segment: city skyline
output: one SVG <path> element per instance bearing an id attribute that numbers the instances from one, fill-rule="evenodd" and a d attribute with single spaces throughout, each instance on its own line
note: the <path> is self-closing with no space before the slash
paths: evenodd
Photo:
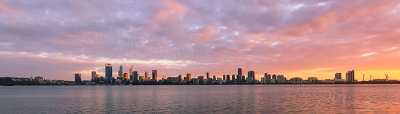
<path id="1" fill-rule="evenodd" d="M 42 76 L 47 79 L 53 79 L 74 80 L 75 73 L 81 73 L 82 80 L 91 80 L 93 70 L 106 78 L 104 63 L 111 63 L 114 67 L 108 76 L 117 77 L 120 64 L 125 69 L 118 75 L 132 74 L 128 70 L 133 64 L 133 71 L 138 71 L 139 76 L 144 76 L 145 72 L 148 77 L 152 77 L 152 70 L 157 70 L 159 80 L 163 75 L 177 77 L 180 73 L 184 78 L 188 72 L 192 77 L 205 76 L 208 71 L 211 77 L 236 74 L 238 68 L 243 68 L 243 75 L 247 75 L 249 71 L 255 71 L 255 79 L 259 80 L 263 77 L 265 72 L 272 74 L 281 74 L 287 77 L 300 77 L 304 79 L 311 77 L 318 77 L 318 79 L 332 79 L 338 71 L 344 79 L 348 71 L 355 70 L 354 78 L 359 81 L 363 80 L 365 73 L 365 78 L 382 79 L 388 74 L 392 80 L 400 80 L 400 28 L 400 1 L 394 0 L 383 0 L 345 1 L 337 0 L 315 1 L 304 0 L 294 1 L 266 1 L 256 0 L 232 2 L 228 1 L 185 1 L 173 0 L 151 1 L 44 1 L 14 0 L 0 1 L 0 63 L 0 77 L 29 77 Z"/>

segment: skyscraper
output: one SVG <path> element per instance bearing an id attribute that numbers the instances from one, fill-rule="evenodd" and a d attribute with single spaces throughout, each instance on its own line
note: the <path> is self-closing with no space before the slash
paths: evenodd
<path id="1" fill-rule="evenodd" d="M 190 82 L 191 78 L 191 74 L 189 73 L 187 73 L 186 75 L 186 79 L 188 79 L 184 81 L 189 82 Z"/>
<path id="2" fill-rule="evenodd" d="M 346 74 L 346 81 L 349 82 L 355 82 L 354 74 L 354 70 L 350 70 L 352 71 L 348 71 Z"/>
<path id="3" fill-rule="evenodd" d="M 223 80 L 226 80 L 226 75 L 223 75 Z"/>
<path id="4" fill-rule="evenodd" d="M 271 75 L 267 73 L 264 74 L 264 79 L 266 83 L 271 83 Z"/>
<path id="5" fill-rule="evenodd" d="M 248 78 L 252 80 L 253 81 L 255 81 L 255 72 L 253 71 L 248 71 Z"/>
<path id="6" fill-rule="evenodd" d="M 76 73 L 75 76 L 75 84 L 81 84 L 81 74 L 80 73 Z"/>
<path id="7" fill-rule="evenodd" d="M 227 81 L 227 83 L 230 83 L 231 79 L 230 81 L 230 75 L 226 75 L 227 79 L 226 77 Z"/>
<path id="8" fill-rule="evenodd" d="M 105 75 L 107 82 L 106 80 L 106 84 L 111 84 L 112 80 L 112 67 L 111 63 L 106 63 L 105 66 Z"/>
<path id="9" fill-rule="evenodd" d="M 97 80 L 97 76 L 96 71 L 92 71 L 92 75 L 91 73 L 92 76 L 91 81 L 94 82 Z"/>
<path id="10" fill-rule="evenodd" d="M 335 79 L 342 79 L 341 76 L 343 74 L 339 73 L 336 73 L 335 75 Z"/>
<path id="11" fill-rule="evenodd" d="M 275 73 L 273 76 L 272 74 L 272 78 L 273 82 L 276 82 L 277 81 L 277 77 Z"/>
<path id="12" fill-rule="evenodd" d="M 139 73 L 137 71 L 133 71 L 133 81 L 137 84 L 139 80 Z"/>
<path id="13" fill-rule="evenodd" d="M 242 68 L 238 68 L 238 75 L 240 76 L 244 75 L 242 73 Z"/>
<path id="14" fill-rule="evenodd" d="M 123 77 L 123 69 L 122 65 L 120 65 L 118 73 L 118 77 Z"/>
<path id="15" fill-rule="evenodd" d="M 207 80 L 209 80 L 210 76 L 209 78 L 209 72 L 207 72 L 206 75 Z"/>
<path id="16" fill-rule="evenodd" d="M 129 70 L 129 76 L 132 76 L 133 74 L 133 66 L 132 64 Z"/>
<path id="17" fill-rule="evenodd" d="M 124 77 L 125 80 L 129 79 L 128 73 L 124 73 L 123 77 Z"/>
<path id="18" fill-rule="evenodd" d="M 235 76 L 236 78 L 235 74 L 233 74 L 231 75 L 232 79 L 232 83 L 235 83 L 236 81 Z"/>
<path id="19" fill-rule="evenodd" d="M 150 78 L 148 76 L 148 72 L 146 70 L 145 75 L 145 79 L 146 79 Z"/>
<path id="20" fill-rule="evenodd" d="M 157 70 L 152 70 L 152 78 L 154 82 L 157 82 Z"/>

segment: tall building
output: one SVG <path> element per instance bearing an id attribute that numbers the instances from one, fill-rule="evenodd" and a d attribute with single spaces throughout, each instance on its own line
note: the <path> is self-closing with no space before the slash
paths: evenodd
<path id="1" fill-rule="evenodd" d="M 202 84 L 204 83 L 204 76 L 198 76 L 199 83 Z"/>
<path id="2" fill-rule="evenodd" d="M 272 78 L 273 82 L 276 82 L 277 81 L 277 77 L 275 73 L 273 76 L 272 74 Z"/>
<path id="3" fill-rule="evenodd" d="M 277 78 L 276 84 L 277 83 L 285 83 L 286 82 L 286 78 L 282 75 L 278 75 Z"/>
<path id="4" fill-rule="evenodd" d="M 181 73 L 178 77 L 178 82 L 181 82 L 182 81 L 182 77 Z"/>
<path id="5" fill-rule="evenodd" d="M 267 73 L 265 73 L 264 76 L 265 83 L 271 83 L 271 75 Z"/>
<path id="6" fill-rule="evenodd" d="M 236 81 L 235 76 L 236 78 L 235 74 L 232 74 L 231 76 L 232 78 L 232 82 L 235 83 Z"/>
<path id="7" fill-rule="evenodd" d="M 248 71 L 248 78 L 251 78 L 252 81 L 255 81 L 255 72 L 253 71 Z"/>
<path id="8" fill-rule="evenodd" d="M 92 71 L 92 75 L 91 73 L 92 76 L 91 81 L 94 82 L 97 80 L 97 76 L 96 71 Z"/>
<path id="9" fill-rule="evenodd" d="M 346 82 L 355 82 L 354 74 L 354 70 L 350 70 L 352 71 L 348 71 L 346 74 Z"/>
<path id="10" fill-rule="evenodd" d="M 81 84 L 82 83 L 81 80 L 81 74 L 80 73 L 76 73 L 75 76 L 75 84 Z"/>
<path id="11" fill-rule="evenodd" d="M 124 73 L 124 75 L 123 76 L 125 80 L 128 79 L 129 79 L 128 73 Z"/>
<path id="12" fill-rule="evenodd" d="M 123 77 L 123 69 L 122 65 L 120 65 L 118 73 L 118 77 Z"/>
<path id="13" fill-rule="evenodd" d="M 210 77 L 208 76 L 210 76 L 208 71 L 206 74 L 207 81 L 208 80 L 209 80 Z"/>
<path id="14" fill-rule="evenodd" d="M 342 79 L 341 76 L 342 78 L 342 74 L 340 73 L 336 73 L 335 75 L 335 79 Z"/>
<path id="15" fill-rule="evenodd" d="M 145 75 L 145 79 L 146 79 L 150 78 L 148 76 L 148 72 L 146 70 Z"/>
<path id="16" fill-rule="evenodd" d="M 152 70 L 152 78 L 154 82 L 157 82 L 157 70 Z"/>
<path id="17" fill-rule="evenodd" d="M 184 81 L 189 82 L 190 82 L 191 78 L 191 74 L 189 73 L 187 73 L 186 75 L 186 79 L 188 79 Z"/>
<path id="18" fill-rule="evenodd" d="M 213 81 L 216 81 L 217 79 L 215 75 L 213 75 Z"/>
<path id="19" fill-rule="evenodd" d="M 132 64 L 129 70 L 129 76 L 132 76 L 133 74 L 133 66 Z"/>
<path id="20" fill-rule="evenodd" d="M 240 76 L 244 75 L 242 73 L 242 68 L 238 68 L 238 75 Z"/>
<path id="21" fill-rule="evenodd" d="M 111 84 L 112 80 L 112 67 L 111 63 L 106 63 L 105 66 L 105 75 L 107 82 L 106 80 L 106 84 Z"/>
<path id="22" fill-rule="evenodd" d="M 241 75 L 238 74 L 236 79 L 237 81 L 235 82 L 240 83 L 241 81 Z"/>
<path id="23" fill-rule="evenodd" d="M 139 79 L 139 73 L 137 71 L 133 71 L 133 81 L 136 83 L 138 83 Z"/>
<path id="24" fill-rule="evenodd" d="M 223 75 L 223 80 L 226 80 L 226 75 Z"/>
<path id="25" fill-rule="evenodd" d="M 230 83 L 231 79 L 230 81 L 230 75 L 226 75 L 227 79 L 226 77 L 227 81 L 227 83 Z"/>

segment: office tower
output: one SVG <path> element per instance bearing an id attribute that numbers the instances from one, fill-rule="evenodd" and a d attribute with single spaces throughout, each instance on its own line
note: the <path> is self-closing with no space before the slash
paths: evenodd
<path id="1" fill-rule="evenodd" d="M 111 63 L 106 63 L 105 66 L 105 72 L 106 84 L 111 84 L 112 80 L 112 67 Z"/>
<path id="2" fill-rule="evenodd" d="M 123 76 L 125 80 L 128 79 L 129 79 L 128 73 L 124 73 L 124 75 Z"/>
<path id="3" fill-rule="evenodd" d="M 120 65 L 118 73 L 118 77 L 123 77 L 123 69 L 122 65 Z"/>
<path id="4" fill-rule="evenodd" d="M 139 73 L 137 71 L 133 71 L 133 81 L 136 83 L 138 83 L 139 79 Z"/>
<path id="5" fill-rule="evenodd" d="M 266 73 L 264 75 L 264 79 L 266 83 L 271 83 L 271 75 Z"/>
<path id="6" fill-rule="evenodd" d="M 238 80 L 235 82 L 240 83 L 241 81 L 241 76 L 238 74 L 236 79 Z"/>
<path id="7" fill-rule="evenodd" d="M 157 82 L 157 70 L 152 70 L 152 78 L 154 82 Z"/>
<path id="8" fill-rule="evenodd" d="M 286 82 L 286 78 L 282 75 L 278 75 L 277 77 L 277 81 L 275 82 L 280 83 L 281 83 L 281 84 Z"/>
<path id="9" fill-rule="evenodd" d="M 133 74 L 133 66 L 132 64 L 129 70 L 129 76 L 132 76 Z"/>
<path id="10" fill-rule="evenodd" d="M 255 72 L 253 71 L 248 71 L 248 77 L 250 80 L 250 77 L 252 81 L 255 81 Z"/>
<path id="11" fill-rule="evenodd" d="M 81 74 L 80 73 L 76 73 L 75 76 L 75 84 L 81 84 Z"/>
<path id="12" fill-rule="evenodd" d="M 186 79 L 188 79 L 184 81 L 189 82 L 190 82 L 191 78 L 191 74 L 187 73 L 186 75 Z"/>
<path id="13" fill-rule="evenodd" d="M 223 80 L 226 80 L 226 76 L 224 74 L 223 76 Z"/>
<path id="14" fill-rule="evenodd" d="M 242 76 L 243 75 L 242 72 L 242 68 L 238 68 L 238 75 Z"/>
<path id="15" fill-rule="evenodd" d="M 202 84 L 204 83 L 204 76 L 198 76 L 199 83 Z"/>
<path id="16" fill-rule="evenodd" d="M 346 81 L 349 82 L 355 82 L 354 74 L 354 70 L 350 70 L 352 71 L 348 71 L 346 74 Z"/>
<path id="17" fill-rule="evenodd" d="M 146 79 L 150 78 L 148 76 L 148 72 L 146 70 L 145 75 L 145 79 Z"/>
<path id="18" fill-rule="evenodd" d="M 272 78 L 273 82 L 276 82 L 277 81 L 277 77 L 275 73 L 273 76 L 272 74 Z"/>
<path id="19" fill-rule="evenodd" d="M 227 79 L 227 83 L 230 83 L 230 75 L 226 75 L 227 78 L 225 79 Z"/>
<path id="20" fill-rule="evenodd" d="M 335 75 L 335 79 L 342 79 L 341 76 L 343 74 L 339 73 L 336 73 Z"/>
<path id="21" fill-rule="evenodd" d="M 245 82 L 246 80 L 246 78 L 243 74 L 241 77 L 242 82 Z"/>
<path id="22" fill-rule="evenodd" d="M 209 80 L 210 76 L 209 78 L 209 72 L 207 72 L 206 75 L 207 80 Z"/>
<path id="23" fill-rule="evenodd" d="M 91 82 L 96 82 L 97 78 L 97 76 L 96 71 L 92 71 L 92 75 Z"/>
<path id="24" fill-rule="evenodd" d="M 178 77 L 178 82 L 181 82 L 182 81 L 182 77 L 181 73 Z"/>
<path id="25" fill-rule="evenodd" d="M 237 77 L 233 74 L 231 75 L 232 77 L 232 82 L 235 83 L 236 81 L 235 77 Z"/>
<path id="26" fill-rule="evenodd" d="M 216 81 L 217 80 L 215 75 L 213 75 L 213 81 Z"/>

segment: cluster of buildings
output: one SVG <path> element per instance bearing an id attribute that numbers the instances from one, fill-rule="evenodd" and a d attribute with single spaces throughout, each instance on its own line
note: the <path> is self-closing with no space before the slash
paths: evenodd
<path id="1" fill-rule="evenodd" d="M 164 76 L 160 79 L 157 79 L 157 70 L 152 70 L 150 77 L 147 71 L 141 76 L 138 71 L 134 71 L 132 65 L 129 69 L 128 73 L 124 72 L 121 64 L 118 71 L 118 75 L 115 79 L 112 75 L 112 65 L 109 63 L 105 63 L 105 78 L 93 71 L 91 72 L 92 77 L 91 81 L 82 81 L 80 72 L 75 74 L 75 84 L 103 84 L 128 85 L 133 84 L 137 85 L 142 84 L 203 84 L 201 85 L 210 84 L 312 84 L 335 83 L 356 83 L 357 81 L 354 76 L 354 70 L 348 71 L 345 76 L 345 79 L 342 79 L 342 73 L 336 73 L 334 79 L 318 80 L 318 77 L 308 77 L 307 79 L 303 79 L 299 77 L 295 77 L 288 79 L 283 75 L 269 74 L 265 73 L 261 80 L 256 80 L 255 75 L 255 71 L 247 71 L 247 78 L 244 74 L 242 68 L 238 68 L 237 74 L 227 74 L 220 76 L 211 76 L 209 72 L 206 72 L 205 75 L 201 75 L 196 77 L 192 77 L 192 74 L 188 73 L 185 75 L 179 75 L 175 77 L 170 76 L 168 77 Z"/>
<path id="2" fill-rule="evenodd" d="M 295 77 L 288 79 L 283 75 L 280 75 L 264 73 L 264 75 L 260 80 L 256 80 L 255 75 L 255 71 L 248 71 L 246 77 L 242 68 L 238 68 L 237 74 L 227 74 L 220 76 L 212 75 L 208 72 L 205 73 L 205 75 L 201 75 L 196 77 L 192 77 L 192 74 L 188 73 L 185 75 L 179 75 L 175 77 L 170 76 L 166 78 L 165 74 L 162 78 L 158 78 L 157 70 L 152 70 L 150 75 L 147 71 L 140 75 L 138 71 L 134 71 L 131 65 L 128 73 L 124 72 L 122 65 L 119 68 L 117 78 L 113 77 L 113 69 L 111 63 L 105 63 L 105 70 L 104 77 L 99 74 L 95 71 L 91 71 L 91 80 L 82 80 L 82 76 L 81 73 L 75 73 L 75 81 L 53 80 L 46 80 L 39 76 L 32 78 L 0 77 L 0 85 L 96 85 L 100 84 L 113 85 L 140 85 L 167 84 L 192 84 L 196 85 L 229 84 L 327 84 L 350 83 L 400 83 L 400 81 L 388 79 L 388 74 L 385 74 L 386 79 L 372 79 L 371 75 L 369 81 L 364 81 L 365 75 L 363 75 L 363 81 L 359 81 L 355 80 L 355 71 L 353 70 L 346 72 L 344 80 L 342 77 L 342 73 L 336 73 L 333 79 L 320 80 L 316 77 L 310 77 L 303 79 L 299 77 Z"/>

